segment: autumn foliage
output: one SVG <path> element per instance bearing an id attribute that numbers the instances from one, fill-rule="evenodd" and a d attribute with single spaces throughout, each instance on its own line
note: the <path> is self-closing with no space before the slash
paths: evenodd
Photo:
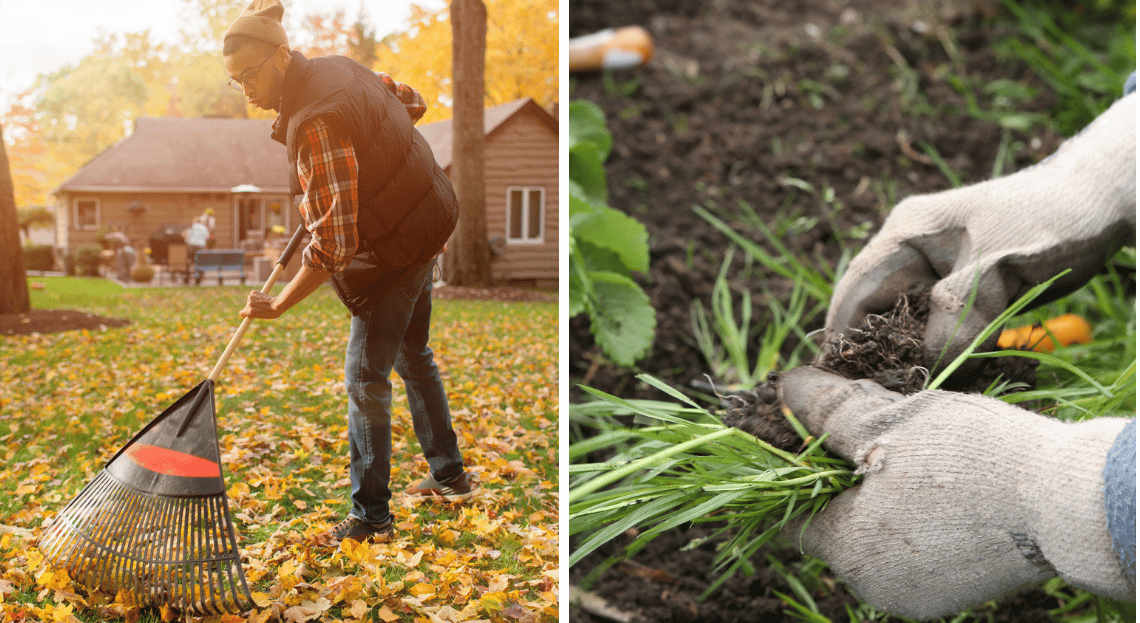
<path id="1" fill-rule="evenodd" d="M 435 301 L 432 343 L 449 394 L 454 422 L 469 471 L 483 492 L 466 505 L 412 505 L 393 499 L 397 538 L 386 544 L 346 543 L 335 549 L 315 548 L 310 539 L 346 515 L 349 508 L 347 423 L 342 368 L 349 315 L 326 288 L 277 321 L 256 323 L 221 376 L 216 392 L 219 438 L 231 512 L 257 608 L 246 616 L 205 617 L 204 621 L 556 621 L 558 576 L 557 305 L 476 301 Z M 170 621 L 177 612 L 138 609 L 124 596 L 90 592 L 47 563 L 35 545 L 44 521 L 53 516 L 139 428 L 204 378 L 236 326 L 247 288 L 123 290 L 100 281 L 58 278 L 33 293 L 35 308 L 81 307 L 99 315 L 130 318 L 127 328 L 0 338 L 0 505 L 0 621 Z M 409 420 L 402 383 L 394 375 L 392 490 L 399 492 L 428 473 Z"/>

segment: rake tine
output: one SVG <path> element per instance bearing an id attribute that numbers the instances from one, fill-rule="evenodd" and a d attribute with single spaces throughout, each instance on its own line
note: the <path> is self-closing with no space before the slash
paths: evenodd
<path id="1" fill-rule="evenodd" d="M 108 517 L 103 516 L 101 507 L 96 512 L 98 532 L 93 535 L 94 543 L 104 543 L 111 556 L 101 556 L 96 559 L 90 574 L 92 585 L 101 586 L 108 568 L 114 557 L 114 533 L 115 523 Z"/>
<path id="2" fill-rule="evenodd" d="M 195 525 L 196 530 L 194 535 L 196 564 L 195 576 L 198 595 L 194 603 L 199 605 L 203 610 L 213 613 L 215 609 L 215 590 L 209 579 L 211 559 L 215 554 L 211 541 L 210 526 L 213 519 L 211 508 L 214 500 L 210 498 L 198 508 L 199 514 L 198 520 Z"/>
<path id="3" fill-rule="evenodd" d="M 180 541 L 189 530 L 192 524 L 195 505 L 182 500 L 172 501 L 176 506 L 175 510 L 177 518 L 175 531 L 164 540 L 166 549 L 162 558 L 168 562 L 165 566 L 169 573 L 169 577 L 167 590 L 170 594 L 170 600 L 176 604 L 188 604 L 187 597 L 187 587 L 184 583 L 185 575 L 184 562 L 178 554 L 181 549 L 179 545 Z"/>
<path id="4" fill-rule="evenodd" d="M 228 506 L 228 498 L 222 497 L 223 513 L 227 530 L 226 534 L 228 538 L 230 547 L 234 558 L 230 568 L 231 584 L 234 594 L 235 605 L 243 610 L 251 609 L 254 605 L 251 599 L 246 599 L 250 594 L 249 586 L 241 569 L 241 554 L 236 539 L 236 533 Z M 238 584 L 240 580 L 241 593 L 238 592 Z"/>
<path id="5" fill-rule="evenodd" d="M 122 552 L 127 545 L 124 533 L 130 530 L 130 518 L 138 501 L 132 497 L 127 497 L 124 503 L 117 504 L 116 509 L 105 523 L 107 531 L 107 538 L 102 541 L 107 544 L 110 555 L 101 557 L 97 583 L 100 589 L 108 592 L 115 583 L 117 565 L 122 556 Z"/>
<path id="6" fill-rule="evenodd" d="M 198 509 L 199 515 L 194 536 L 195 544 L 195 556 L 200 561 L 196 566 L 196 576 L 199 594 L 195 603 L 200 605 L 203 609 L 208 611 L 212 610 L 214 595 L 213 587 L 208 580 L 209 569 L 208 564 L 204 559 L 212 553 L 208 531 L 209 522 L 212 518 L 210 511 L 211 501 L 207 500 L 205 504 L 201 505 Z"/>
<path id="7" fill-rule="evenodd" d="M 181 536 L 189 546 L 189 557 L 193 560 L 192 567 L 185 580 L 187 584 L 185 600 L 188 605 L 193 608 L 200 608 L 205 601 L 205 594 L 207 587 L 202 586 L 200 579 L 201 567 L 201 550 L 203 542 L 200 532 L 200 527 L 202 523 L 203 504 L 194 504 L 193 513 L 186 535 Z"/>
<path id="8" fill-rule="evenodd" d="M 161 512 L 161 501 L 157 499 L 148 500 L 145 514 L 140 521 L 139 541 L 135 549 L 135 559 L 132 565 L 131 581 L 125 584 L 124 588 L 135 595 L 136 601 L 142 604 L 147 604 L 147 595 L 143 594 L 144 579 L 149 572 L 146 561 L 151 558 L 154 548 L 154 542 L 151 536 L 154 518 Z"/>
<path id="9" fill-rule="evenodd" d="M 139 570 L 134 591 L 140 600 L 146 603 L 153 603 L 153 595 L 143 587 L 148 584 L 154 584 L 162 581 L 161 574 L 161 567 L 155 564 L 154 560 L 160 560 L 163 555 L 162 548 L 164 536 L 160 527 L 169 524 L 172 500 L 155 498 L 153 504 L 153 510 L 148 521 L 147 532 L 150 536 L 149 540 L 141 549 L 140 553 Z"/>
<path id="10" fill-rule="evenodd" d="M 67 535 L 68 539 L 72 545 L 67 551 L 66 567 L 77 567 L 80 562 L 87 559 L 86 553 L 89 548 L 89 545 L 73 524 L 73 516 L 78 514 L 83 494 L 93 490 L 98 495 L 103 487 L 101 479 L 97 478 L 93 481 L 56 517 L 56 526 L 60 535 Z M 90 576 L 90 565 L 84 564 L 82 570 L 77 569 L 77 575 Z M 95 531 L 99 528 L 96 522 L 92 527 Z"/>
<path id="11" fill-rule="evenodd" d="M 144 519 L 149 514 L 150 508 L 149 500 L 136 495 L 131 495 L 131 503 L 129 508 L 128 525 L 120 555 L 115 557 L 115 563 L 112 568 L 112 584 L 116 592 L 121 588 L 131 586 L 133 578 L 138 577 L 132 573 L 136 558 L 137 549 L 136 545 L 144 534 Z"/>
<path id="12" fill-rule="evenodd" d="M 216 515 L 217 498 L 211 499 L 205 510 L 208 515 L 208 524 L 204 531 L 203 537 L 208 543 L 207 552 L 211 558 L 220 557 L 225 553 L 218 540 L 217 529 L 220 524 Z M 221 566 L 221 562 L 212 560 L 205 565 L 204 571 L 207 577 L 206 583 L 210 589 L 209 603 L 212 609 L 218 610 L 224 602 L 224 587 L 219 583 L 215 591 L 214 575 L 215 569 Z"/>

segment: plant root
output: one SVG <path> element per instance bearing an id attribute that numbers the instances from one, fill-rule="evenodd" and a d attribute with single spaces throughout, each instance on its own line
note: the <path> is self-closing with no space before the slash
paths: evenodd
<path id="1" fill-rule="evenodd" d="M 899 297 L 891 310 L 882 315 L 869 315 L 861 326 L 843 335 L 828 336 L 814 365 L 853 380 L 869 379 L 892 391 L 907 395 L 923 390 L 930 372 L 925 366 L 922 344 L 929 310 L 929 286 L 915 286 Z M 727 393 L 721 396 L 723 408 L 721 418 L 725 425 L 733 426 L 756 436 L 781 449 L 796 453 L 804 443 L 783 414 L 778 395 L 779 373 L 770 373 L 765 382 L 748 391 Z M 1022 357 L 983 358 L 971 374 L 948 380 L 943 389 L 967 393 L 982 393 L 996 382 L 1005 382 L 1007 387 L 1002 393 L 1032 389 L 1036 384 L 1036 360 Z"/>

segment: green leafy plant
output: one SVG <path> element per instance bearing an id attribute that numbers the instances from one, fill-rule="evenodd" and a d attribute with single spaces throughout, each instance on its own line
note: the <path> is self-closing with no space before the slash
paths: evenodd
<path id="1" fill-rule="evenodd" d="M 79 276 L 99 276 L 99 267 L 102 261 L 102 255 L 103 248 L 97 244 L 85 244 L 80 246 L 69 254 L 66 259 L 67 263 L 67 273 Z"/>
<path id="2" fill-rule="evenodd" d="M 656 322 L 655 313 L 646 294 L 633 278 L 634 273 L 647 273 L 649 261 L 648 234 L 643 224 L 607 205 L 608 191 L 603 164 L 612 148 L 612 135 L 607 131 L 602 111 L 589 102 L 576 101 L 569 105 L 570 135 L 569 162 L 570 184 L 570 210 L 569 313 L 571 317 L 586 313 L 596 340 L 607 357 L 622 366 L 631 366 L 647 353 L 652 344 Z"/>
<path id="3" fill-rule="evenodd" d="M 55 259 L 53 247 L 49 245 L 30 244 L 23 247 L 23 254 L 26 271 L 50 271 L 54 269 Z"/>

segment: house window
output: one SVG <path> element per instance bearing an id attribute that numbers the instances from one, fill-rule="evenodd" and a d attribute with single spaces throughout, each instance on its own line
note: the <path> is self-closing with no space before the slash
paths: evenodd
<path id="1" fill-rule="evenodd" d="M 286 224 L 282 200 L 278 198 L 239 198 L 237 212 L 239 240 L 261 240 L 281 236 Z"/>
<path id="2" fill-rule="evenodd" d="M 512 243 L 543 243 L 544 227 L 544 188 L 538 187 L 512 187 L 507 189 L 507 216 L 506 220 L 507 234 L 507 242 Z"/>
<path id="3" fill-rule="evenodd" d="M 97 229 L 99 222 L 99 203 L 97 199 L 78 199 L 73 203 L 72 216 L 73 229 L 78 230 L 93 230 Z"/>

